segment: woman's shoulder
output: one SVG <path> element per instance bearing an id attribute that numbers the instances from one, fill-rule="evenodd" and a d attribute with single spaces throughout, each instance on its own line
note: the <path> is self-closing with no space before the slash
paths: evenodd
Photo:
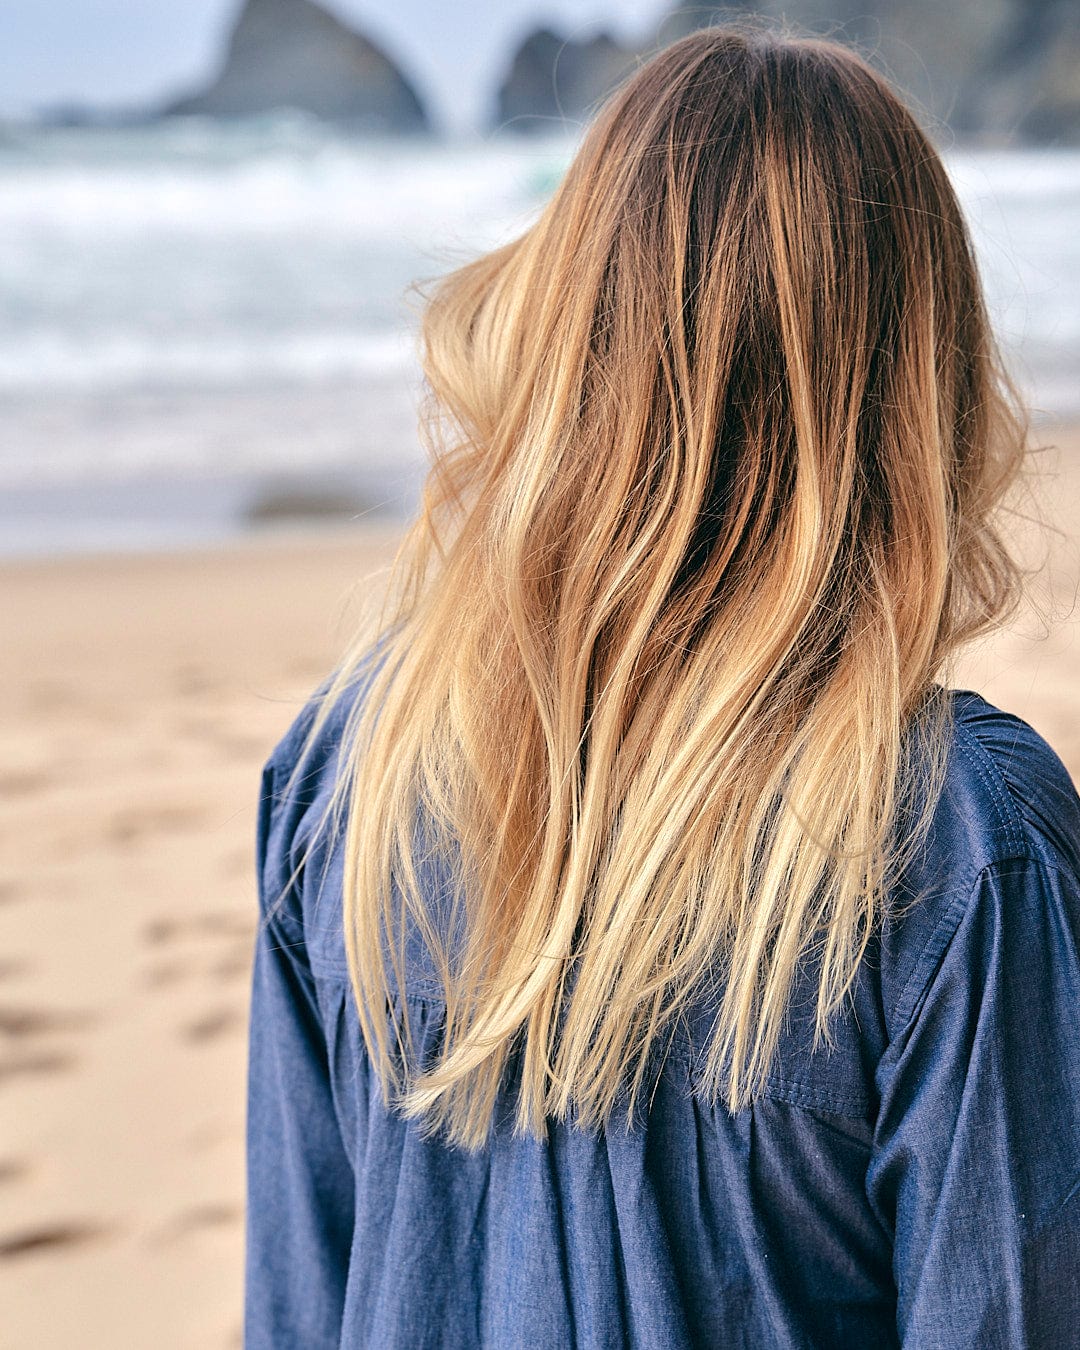
<path id="1" fill-rule="evenodd" d="M 996 706 L 971 689 L 949 689 L 952 731 L 942 787 L 925 839 L 909 863 L 895 891 L 882 931 L 881 995 L 891 1035 L 918 1009 L 923 989 L 968 910 L 989 892 L 985 882 L 1001 877 L 1027 878 L 1025 886 L 1046 869 L 1080 878 L 1080 797 L 1060 756 L 1026 720 Z"/>
<path id="2" fill-rule="evenodd" d="M 340 757 L 350 717 L 362 700 L 379 664 L 379 648 L 377 644 L 345 672 L 338 667 L 328 673 L 304 700 L 265 761 L 264 770 L 273 774 L 279 793 L 288 786 L 288 796 L 307 806 L 331 788 L 338 772 Z"/>
<path id="3" fill-rule="evenodd" d="M 324 974 L 343 974 L 346 969 L 341 923 L 340 876 L 340 861 L 333 857 L 327 830 L 328 812 L 344 763 L 343 755 L 350 717 L 369 684 L 375 664 L 370 654 L 343 678 L 332 670 L 304 700 L 262 766 L 258 861 L 265 907 L 274 896 L 273 921 L 291 927 L 291 937 L 304 941 L 311 966 Z"/>
<path id="4" fill-rule="evenodd" d="M 853 1005 L 835 1022 L 832 1052 L 813 1049 L 817 962 L 809 958 L 800 971 L 788 1035 L 782 1040 L 769 1091 L 792 1102 L 851 1115 L 871 1116 L 877 1099 L 876 1070 L 889 1046 L 904 1042 L 947 958 L 969 964 L 973 986 L 991 977 L 979 972 L 1001 944 L 1024 947 L 1030 959 L 1044 969 L 1046 933 L 1062 923 L 1080 932 L 1080 913 L 1064 914 L 1080 891 L 1080 798 L 1059 755 L 1029 723 L 967 689 L 948 690 L 950 734 L 943 783 L 926 833 L 894 887 L 853 989 Z M 955 947 L 958 933 L 972 950 Z"/>
<path id="5" fill-rule="evenodd" d="M 947 690 L 951 702 L 953 730 L 942 793 L 935 812 L 931 840 L 939 853 L 938 864 L 954 869 L 956 885 L 971 883 L 987 867 L 1021 859 L 1068 865 L 1080 871 L 1080 797 L 1060 756 L 1040 733 L 1019 716 L 995 706 L 979 693 L 968 689 Z"/>

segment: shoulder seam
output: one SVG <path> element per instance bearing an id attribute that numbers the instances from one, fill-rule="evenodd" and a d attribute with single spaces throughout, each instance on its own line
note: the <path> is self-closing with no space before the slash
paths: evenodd
<path id="1" fill-rule="evenodd" d="M 1045 865 L 1039 857 L 1030 852 L 990 861 L 979 869 L 967 890 L 958 890 L 942 914 L 916 957 L 910 974 L 894 1006 L 892 1020 L 897 1026 L 897 1032 L 890 1037 L 890 1043 L 894 1043 L 908 1032 L 926 993 L 929 988 L 985 878 L 1009 863 L 1032 863 L 1036 865 Z M 916 985 L 916 976 L 924 969 L 925 974 Z M 1002 872 L 1001 876 L 1009 876 L 1010 872 Z"/>
<path id="2" fill-rule="evenodd" d="M 956 724 L 957 736 L 969 750 L 975 771 L 991 798 L 997 811 L 998 822 L 1004 833 L 1006 846 L 1016 849 L 1017 853 L 1009 853 L 991 860 L 988 864 L 999 861 L 1004 861 L 1013 856 L 1027 856 L 1028 847 L 1020 816 L 1003 772 L 995 760 L 970 727 L 958 720 Z"/>

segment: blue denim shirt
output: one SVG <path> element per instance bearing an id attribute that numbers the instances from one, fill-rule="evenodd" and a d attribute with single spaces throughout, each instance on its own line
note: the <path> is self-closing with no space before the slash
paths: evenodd
<path id="1" fill-rule="evenodd" d="M 270 904 L 289 880 L 332 783 L 343 715 L 331 719 L 296 790 L 281 793 L 313 708 L 308 704 L 264 767 L 257 841 L 261 919 L 256 942 L 249 1035 L 245 1329 L 247 1350 L 373 1347 L 379 1350 L 742 1347 L 975 1348 L 1080 1346 L 1080 799 L 1055 752 L 1024 722 L 967 691 L 951 691 L 956 721 L 946 783 L 930 837 L 908 880 L 926 893 L 918 904 L 888 918 L 869 949 L 831 1051 L 812 1049 L 812 969 L 794 1011 L 765 1095 L 735 1116 L 699 1092 L 693 1039 L 667 1059 L 647 1116 L 599 1134 L 552 1122 L 546 1142 L 514 1137 L 504 1110 L 485 1150 L 474 1155 L 429 1138 L 382 1103 L 353 1004 L 341 927 L 340 860 L 314 853 L 279 910 Z M 402 1006 L 424 1051 L 437 1046 L 444 1009 L 421 971 Z"/>

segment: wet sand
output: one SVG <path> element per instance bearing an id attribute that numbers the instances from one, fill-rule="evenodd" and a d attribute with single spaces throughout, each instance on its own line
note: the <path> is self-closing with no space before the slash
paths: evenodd
<path id="1" fill-rule="evenodd" d="M 253 858 L 258 767 L 340 651 L 357 604 L 378 584 L 369 578 L 391 555 L 395 531 L 371 526 L 332 533 L 253 541 L 211 551 L 5 564 L 0 570 L 1 668 L 5 696 L 0 709 L 0 782 L 5 826 L 0 873 L 0 1350 L 221 1348 L 240 1346 L 243 1237 L 243 1140 L 247 1002 L 255 909 Z M 1080 571 L 1080 430 L 1055 433 L 1062 453 L 1046 457 L 1044 496 L 1065 537 L 1051 540 L 1051 564 L 1032 592 L 1038 609 L 958 664 L 950 679 L 1027 718 L 1047 737 L 1080 779 L 1080 625 L 1074 603 Z"/>

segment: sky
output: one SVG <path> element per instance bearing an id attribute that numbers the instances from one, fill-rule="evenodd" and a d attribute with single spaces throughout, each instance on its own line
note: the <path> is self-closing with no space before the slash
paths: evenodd
<path id="1" fill-rule="evenodd" d="M 240 0 L 9 0 L 0 0 L 0 116 L 22 116 L 61 104 L 124 107 L 148 103 L 200 84 L 213 70 Z M 504 69 L 510 51 L 528 30 L 543 21 L 569 36 L 585 37 L 601 27 L 628 40 L 641 37 L 670 6 L 669 0 L 322 0 L 325 6 L 362 29 L 389 52 L 417 85 L 434 115 L 455 130 L 483 124 L 490 96 Z"/>

